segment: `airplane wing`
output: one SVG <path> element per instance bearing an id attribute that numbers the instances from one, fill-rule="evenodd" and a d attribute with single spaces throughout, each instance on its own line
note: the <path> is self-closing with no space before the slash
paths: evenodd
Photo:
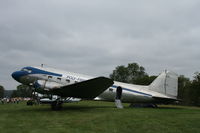
<path id="1" fill-rule="evenodd" d="M 110 79 L 105 77 L 97 77 L 92 79 L 80 82 L 77 83 L 64 86 L 62 86 L 62 87 L 50 90 L 50 93 L 54 94 L 52 95 L 57 95 L 63 97 L 72 97 L 81 98 L 92 99 L 98 96 L 99 95 L 108 88 L 114 83 L 113 80 Z"/>

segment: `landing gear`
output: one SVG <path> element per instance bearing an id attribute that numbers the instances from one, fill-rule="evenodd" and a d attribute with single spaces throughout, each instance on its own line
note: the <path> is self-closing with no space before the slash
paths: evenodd
<path id="1" fill-rule="evenodd" d="M 58 98 L 57 100 L 51 103 L 51 109 L 54 110 L 61 110 L 62 108 L 62 103 Z"/>
<path id="2" fill-rule="evenodd" d="M 157 104 L 152 104 L 153 109 L 154 108 L 158 108 Z"/>
<path id="3" fill-rule="evenodd" d="M 32 88 L 32 85 L 29 85 L 29 89 L 32 90 L 31 95 L 31 99 L 27 101 L 26 105 L 27 103 L 27 106 L 32 106 L 38 104 L 38 96 L 36 94 L 36 90 L 33 86 Z"/>
<path id="4" fill-rule="evenodd" d="M 117 108 L 121 108 L 122 110 L 123 106 L 121 102 L 122 90 L 122 88 L 120 87 L 121 86 L 117 87 L 116 93 L 115 104 Z"/>

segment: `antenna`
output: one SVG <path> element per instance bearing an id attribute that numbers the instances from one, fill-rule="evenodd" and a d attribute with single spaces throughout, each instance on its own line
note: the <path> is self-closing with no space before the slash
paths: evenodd
<path id="1" fill-rule="evenodd" d="M 167 69 L 165 69 L 165 79 L 164 83 L 165 95 L 166 93 L 167 89 L 166 91 L 167 83 Z"/>

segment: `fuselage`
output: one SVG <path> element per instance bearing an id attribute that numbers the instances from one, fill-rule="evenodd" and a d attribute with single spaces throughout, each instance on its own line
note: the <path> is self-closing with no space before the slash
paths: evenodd
<path id="1" fill-rule="evenodd" d="M 41 93 L 48 93 L 48 88 L 49 90 L 51 87 L 55 87 L 54 88 L 63 86 L 80 82 L 87 80 L 94 78 L 93 77 L 85 75 L 54 69 L 52 68 L 40 67 L 25 67 L 18 71 L 14 72 L 12 75 L 13 78 L 19 82 L 23 84 L 32 86 L 38 89 L 35 90 Z M 168 98 L 168 96 L 164 95 L 164 94 L 153 91 L 149 89 L 149 86 L 145 86 L 129 84 L 115 81 L 113 82 L 115 83 L 97 97 L 94 99 L 97 100 L 114 101 L 116 96 L 116 90 L 119 85 L 122 89 L 122 96 L 121 100 L 124 102 L 133 103 L 154 103 L 158 102 L 152 97 L 161 97 Z M 44 85 L 46 86 L 40 87 L 37 86 L 42 84 L 46 84 Z"/>

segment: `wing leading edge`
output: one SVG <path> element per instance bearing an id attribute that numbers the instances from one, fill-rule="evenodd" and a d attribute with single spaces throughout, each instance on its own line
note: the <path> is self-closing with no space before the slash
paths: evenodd
<path id="1" fill-rule="evenodd" d="M 113 80 L 110 79 L 105 77 L 99 77 L 84 81 L 69 85 L 61 87 L 56 89 L 53 89 L 49 92 L 55 95 L 58 95 L 62 97 L 72 97 L 81 98 L 92 99 L 98 96 L 99 95 L 108 88 L 114 83 Z"/>

